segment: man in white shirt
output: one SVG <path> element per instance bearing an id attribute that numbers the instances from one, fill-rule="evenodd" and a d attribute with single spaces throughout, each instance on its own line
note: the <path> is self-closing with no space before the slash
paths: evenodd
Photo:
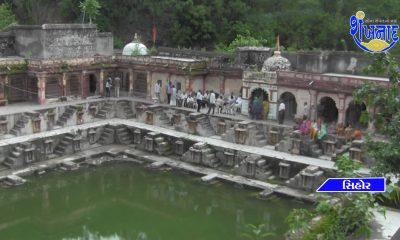
<path id="1" fill-rule="evenodd" d="M 216 101 L 216 97 L 214 92 L 213 91 L 212 89 L 209 97 L 209 106 L 208 113 L 206 114 L 210 114 L 212 108 L 213 111 L 212 112 L 213 116 L 214 114 Z"/>
<path id="2" fill-rule="evenodd" d="M 156 85 L 155 83 L 155 87 L 154 91 L 155 89 L 155 94 L 159 104 L 160 103 L 161 103 L 160 93 L 161 89 L 160 83 L 157 81 Z"/>
<path id="3" fill-rule="evenodd" d="M 201 106 L 203 100 L 203 96 L 200 90 L 197 92 L 196 98 L 197 104 L 197 112 L 200 112 Z"/>
<path id="4" fill-rule="evenodd" d="M 235 113 L 239 111 L 241 109 L 242 101 L 241 97 L 240 96 L 238 97 L 237 98 L 234 104 L 234 109 Z"/>
<path id="5" fill-rule="evenodd" d="M 278 120 L 279 124 L 283 124 L 285 115 L 285 109 L 286 107 L 284 102 L 282 101 L 284 100 L 282 100 L 279 106 L 278 111 Z"/>

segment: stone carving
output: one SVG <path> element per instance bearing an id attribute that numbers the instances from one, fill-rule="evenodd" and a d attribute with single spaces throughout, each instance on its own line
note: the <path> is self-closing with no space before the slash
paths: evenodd
<path id="1" fill-rule="evenodd" d="M 281 56 L 281 52 L 279 51 L 275 51 L 273 56 L 272 56 L 266 60 L 265 61 L 263 65 L 262 70 L 264 72 L 270 72 L 283 71 L 290 70 L 291 64 L 288 59 L 285 58 Z"/>

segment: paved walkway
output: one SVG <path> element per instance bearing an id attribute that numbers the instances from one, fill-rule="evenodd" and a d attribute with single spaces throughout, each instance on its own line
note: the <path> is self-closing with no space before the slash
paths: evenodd
<path id="1" fill-rule="evenodd" d="M 271 149 L 232 143 L 222 140 L 210 137 L 206 137 L 194 135 L 162 127 L 147 124 L 139 122 L 133 119 L 117 119 L 113 119 L 103 120 L 91 123 L 68 127 L 60 129 L 23 136 L 14 137 L 14 138 L 0 140 L 0 147 L 12 144 L 29 141 L 42 138 L 55 136 L 58 135 L 86 129 L 100 127 L 108 124 L 113 125 L 125 125 L 129 127 L 144 129 L 149 131 L 158 132 L 163 134 L 196 142 L 203 142 L 213 146 L 218 147 L 241 151 L 246 153 L 259 155 L 279 160 L 290 162 L 317 166 L 326 169 L 336 169 L 334 162 L 330 161 L 282 152 Z M 367 169 L 363 169 L 359 172 L 366 175 L 369 171 Z"/>
<path id="2" fill-rule="evenodd" d="M 31 103 L 27 102 L 10 104 L 6 106 L 0 106 L 0 115 L 8 115 L 25 112 L 31 112 L 54 107 L 61 107 L 65 106 L 96 102 L 107 100 L 116 101 L 120 100 L 124 100 L 140 102 L 148 104 L 154 104 L 151 100 L 136 97 L 104 98 L 97 97 L 90 99 L 79 100 L 75 100 L 64 102 L 57 102 L 49 103 L 44 105 L 40 105 L 36 103 Z M 271 120 L 251 120 L 247 115 L 239 114 L 232 115 L 230 114 L 217 114 L 211 115 L 214 116 L 226 118 L 238 121 L 250 120 L 253 122 L 259 123 L 278 124 L 277 121 Z M 167 108 L 177 109 L 181 110 L 184 109 L 185 111 L 196 112 L 196 109 L 189 108 L 183 107 L 178 107 L 166 104 L 158 104 Z M 290 120 L 286 120 L 282 126 L 289 127 L 293 126 L 295 123 Z M 201 113 L 207 114 L 209 108 L 201 108 Z"/>

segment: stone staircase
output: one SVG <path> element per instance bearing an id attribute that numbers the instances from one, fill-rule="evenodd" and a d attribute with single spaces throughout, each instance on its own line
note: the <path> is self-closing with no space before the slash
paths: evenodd
<path id="1" fill-rule="evenodd" d="M 162 126 L 167 126 L 171 125 L 170 119 L 166 113 L 163 110 L 159 112 L 159 119 L 158 117 L 159 125 Z"/>
<path id="2" fill-rule="evenodd" d="M 74 135 L 70 133 L 66 133 L 63 138 L 59 141 L 58 145 L 56 146 L 54 150 L 54 154 L 59 155 L 57 156 L 61 156 L 63 155 L 67 152 L 68 148 L 71 148 L 73 143 Z"/>
<path id="3" fill-rule="evenodd" d="M 255 140 L 257 148 L 258 147 L 262 147 L 267 145 L 268 143 L 268 142 L 263 132 L 259 131 L 258 131 L 255 136 Z"/>
<path id="4" fill-rule="evenodd" d="M 173 150 L 170 142 L 162 136 L 160 136 L 155 138 L 156 148 L 155 147 L 156 152 L 160 155 L 164 155 L 164 156 L 173 154 Z"/>
<path id="5" fill-rule="evenodd" d="M 22 156 L 23 158 L 23 152 L 24 150 L 21 145 L 17 144 L 19 145 L 14 146 L 14 147 L 10 153 L 10 155 L 3 161 L 3 165 L 7 167 L 11 168 L 16 165 L 17 165 L 19 161 L 21 161 Z"/>
<path id="6" fill-rule="evenodd" d="M 114 127 L 108 125 L 103 128 L 103 131 L 99 139 L 99 143 L 103 145 L 106 145 L 111 144 L 115 142 L 115 131 Z"/>
<path id="7" fill-rule="evenodd" d="M 17 121 L 13 128 L 10 130 L 10 134 L 12 134 L 18 136 L 21 134 L 21 129 L 25 128 L 26 124 L 29 122 L 30 118 L 24 114 L 17 120 Z"/>
<path id="8" fill-rule="evenodd" d="M 214 129 L 210 122 L 209 118 L 205 115 L 203 115 L 197 118 L 199 126 L 197 126 L 201 128 L 201 135 L 206 136 L 212 136 L 216 134 Z"/>
<path id="9" fill-rule="evenodd" d="M 119 126 L 115 128 L 115 132 L 116 142 L 122 144 L 128 145 L 132 143 L 132 135 L 130 131 L 127 127 L 123 126 Z M 111 131 L 107 131 L 110 133 L 111 135 Z M 110 136 L 109 134 L 108 138 Z M 108 134 L 107 132 L 106 134 Z"/>
<path id="10" fill-rule="evenodd" d="M 74 106 L 68 106 L 65 110 L 63 114 L 59 117 L 56 124 L 59 126 L 64 127 L 67 123 L 68 120 L 72 117 L 76 110 L 76 107 Z"/>
<path id="11" fill-rule="evenodd" d="M 108 119 L 106 118 L 110 115 L 108 114 L 113 108 L 113 103 L 107 101 L 98 112 L 96 115 L 97 118 L 104 119 Z"/>
<path id="12" fill-rule="evenodd" d="M 182 157 L 183 160 L 189 162 L 199 164 L 210 167 L 217 167 L 221 164 L 216 156 L 216 153 L 214 149 L 213 149 L 205 143 L 200 142 L 195 144 L 191 147 L 189 149 Z"/>
<path id="13" fill-rule="evenodd" d="M 316 166 L 312 166 L 310 165 L 305 168 L 293 177 L 286 181 L 285 184 L 291 187 L 303 189 L 309 191 L 311 191 L 319 187 L 319 185 L 323 182 L 324 178 L 323 176 L 324 172 L 317 167 Z"/>
<path id="14" fill-rule="evenodd" d="M 122 109 L 126 119 L 130 119 L 135 117 L 135 116 L 130 105 L 130 102 L 128 101 L 119 101 L 118 104 L 118 106 Z"/>

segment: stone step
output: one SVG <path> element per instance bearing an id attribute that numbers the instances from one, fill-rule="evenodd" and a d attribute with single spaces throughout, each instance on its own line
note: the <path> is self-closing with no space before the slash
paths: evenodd
<path id="1" fill-rule="evenodd" d="M 97 118 L 106 119 L 106 115 L 102 114 L 97 114 L 96 116 Z"/>
<path id="2" fill-rule="evenodd" d="M 260 139 L 262 140 L 258 140 L 258 144 L 259 146 L 263 146 L 267 145 L 268 141 L 267 143 L 267 139 Z"/>
<path id="3" fill-rule="evenodd" d="M 18 136 L 19 135 L 19 131 L 16 129 L 11 129 L 10 131 L 10 135 L 11 134 Z"/>
<path id="4" fill-rule="evenodd" d="M 18 158 L 20 156 L 21 156 L 22 153 L 21 152 L 13 151 L 11 153 L 12 156 Z"/>

